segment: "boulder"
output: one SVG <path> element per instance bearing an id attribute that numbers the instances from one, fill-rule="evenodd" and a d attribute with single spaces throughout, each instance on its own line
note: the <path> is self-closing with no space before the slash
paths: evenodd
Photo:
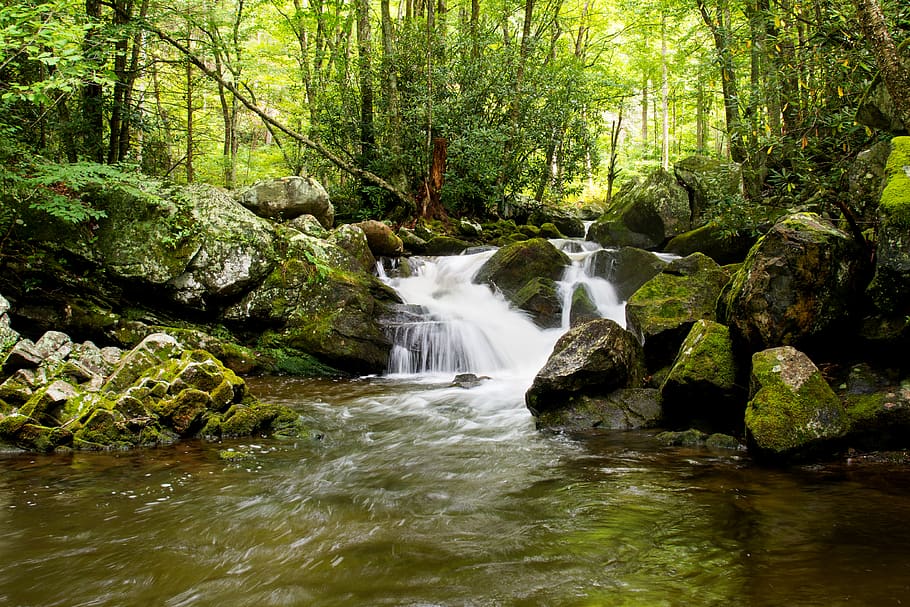
<path id="1" fill-rule="evenodd" d="M 749 401 L 745 412 L 745 423 L 750 451 L 758 456 L 776 459 L 789 459 L 829 454 L 838 448 L 849 427 L 849 421 L 844 407 L 813 362 L 803 353 L 790 346 L 784 346 L 765 350 L 753 354 Z"/>
<path id="2" fill-rule="evenodd" d="M 710 222 L 695 229 L 676 236 L 669 241 L 665 248 L 666 252 L 682 256 L 686 256 L 696 252 L 702 253 L 712 258 L 719 264 L 724 265 L 742 262 L 758 238 L 752 229 L 726 226 L 716 222 Z"/>
<path id="3" fill-rule="evenodd" d="M 893 138 L 885 170 L 886 185 L 882 193 L 878 209 L 878 235 L 876 253 L 875 273 L 867 292 L 878 311 L 887 316 L 905 316 L 910 314 L 910 136 Z"/>
<path id="4" fill-rule="evenodd" d="M 403 227 L 398 230 L 397 235 L 401 239 L 406 252 L 412 254 L 420 255 L 426 253 L 428 242 L 420 237 L 413 231 L 407 228 Z"/>
<path id="5" fill-rule="evenodd" d="M 850 371 L 842 398 L 850 424 L 850 431 L 847 441 L 851 447 L 867 450 L 906 449 L 910 444 L 910 379 L 902 379 L 875 370 L 866 363 L 853 366 Z"/>
<path id="6" fill-rule="evenodd" d="M 396 257 L 400 255 L 404 252 L 404 246 L 401 239 L 395 234 L 389 226 L 382 222 L 374 220 L 367 220 L 353 225 L 361 229 L 365 234 L 370 250 L 375 257 L 385 256 L 392 257 Z"/>
<path id="7" fill-rule="evenodd" d="M 314 241 L 303 235 L 290 239 L 285 258 L 260 285 L 224 311 L 224 318 L 229 322 L 243 327 L 253 326 L 264 327 L 257 346 L 267 349 L 314 356 L 326 366 L 357 374 L 379 373 L 385 370 L 391 345 L 378 323 L 390 304 L 400 301 L 397 295 L 372 275 L 349 272 L 342 267 L 325 265 L 337 255 L 330 252 L 331 245 L 323 241 Z"/>
<path id="8" fill-rule="evenodd" d="M 542 236 L 549 238 L 583 238 L 585 235 L 585 227 L 582 220 L 569 214 L 561 209 L 547 207 L 543 207 L 533 212 L 532 212 L 529 218 L 529 223 L 539 227 L 549 233 L 555 233 L 559 236 L 547 236 L 542 234 Z M 552 225 L 552 228 L 543 228 L 548 224 Z"/>
<path id="9" fill-rule="evenodd" d="M 745 262 L 726 286 L 718 302 L 718 320 L 731 327 L 734 336 L 743 340 L 755 350 L 782 345 L 807 345 L 826 336 L 834 336 L 834 331 L 850 318 L 860 279 L 861 260 L 856 242 L 816 214 L 798 213 L 782 218 L 751 250 Z"/>
<path id="10" fill-rule="evenodd" d="M 648 428 L 658 425 L 662 416 L 659 392 L 655 389 L 641 388 L 627 388 L 615 390 L 604 396 L 579 395 L 567 407 L 543 412 L 534 420 L 538 429 L 551 429 L 563 431 L 582 431 L 592 429 L 617 430 L 630 430 Z"/>
<path id="11" fill-rule="evenodd" d="M 439 235 L 432 237 L 426 241 L 426 246 L 423 254 L 430 256 L 438 256 L 459 255 L 467 249 L 473 246 L 470 242 L 452 237 Z"/>
<path id="12" fill-rule="evenodd" d="M 728 328 L 715 322 L 703 319 L 695 322 L 683 343 L 671 368 L 660 389 L 666 421 L 674 425 L 685 427 L 695 427 L 732 431 L 742 431 L 745 395 L 738 383 L 738 369 Z"/>
<path id="13" fill-rule="evenodd" d="M 878 131 L 884 131 L 896 134 L 910 134 L 910 125 L 904 124 L 885 84 L 882 78 L 875 78 L 857 108 L 855 118 L 857 122 Z M 910 48 L 902 44 L 903 50 L 901 59 L 905 72 L 910 69 Z"/>
<path id="14" fill-rule="evenodd" d="M 651 252 L 633 247 L 622 247 L 618 249 L 605 249 L 595 252 L 591 261 L 593 274 L 608 281 L 614 288 L 620 301 L 626 301 L 645 283 L 666 268 L 668 262 Z"/>
<path id="15" fill-rule="evenodd" d="M 557 282 L 562 276 L 566 267 L 570 265 L 570 259 L 545 239 L 537 238 L 510 244 L 501 248 L 488 260 L 481 267 L 473 279 L 475 283 L 488 285 L 501 291 L 510 301 L 526 283 L 536 278 L 546 278 Z"/>
<path id="16" fill-rule="evenodd" d="M 546 412 L 572 406 L 580 396 L 605 396 L 618 389 L 639 387 L 644 376 L 644 369 L 641 346 L 634 336 L 610 319 L 598 319 L 574 327 L 558 340 L 544 367 L 539 371 L 525 397 L 527 407 L 536 417 Z"/>
<path id="17" fill-rule="evenodd" d="M 628 301 L 626 307 L 626 319 L 629 330 L 636 334 L 644 345 L 649 370 L 653 372 L 672 362 L 686 336 L 695 322 L 701 319 L 714 320 L 714 308 L 719 293 L 728 280 L 726 272 L 715 262 L 704 254 L 696 253 L 687 257 L 671 261 L 661 273 L 656 275 L 636 291 Z"/>
<path id="18" fill-rule="evenodd" d="M 692 226 L 696 227 L 700 225 L 705 217 L 717 203 L 743 196 L 743 183 L 742 166 L 734 162 L 725 162 L 705 156 L 695 155 L 686 158 L 674 164 L 674 173 L 678 182 L 689 192 Z"/>
<path id="19" fill-rule="evenodd" d="M 322 185 L 310 177 L 290 176 L 258 182 L 242 192 L 237 198 L 242 205 L 261 217 L 280 220 L 292 219 L 306 214 L 314 216 L 325 229 L 332 228 L 334 221 L 334 209 L 328 194 Z"/>
<path id="20" fill-rule="evenodd" d="M 570 326 L 575 326 L 593 320 L 600 318 L 601 316 L 588 288 L 582 284 L 574 286 L 570 301 L 569 322 Z"/>
<path id="21" fill-rule="evenodd" d="M 481 225 L 473 220 L 465 219 L 459 219 L 457 223 L 457 228 L 459 235 L 469 239 L 477 239 L 481 237 L 483 233 L 483 229 Z"/>
<path id="22" fill-rule="evenodd" d="M 662 169 L 658 169 L 642 183 L 628 190 L 622 189 L 608 211 L 590 226 L 586 238 L 607 247 L 630 246 L 647 249 L 657 248 L 669 239 L 691 229 L 691 211 L 687 192 L 677 182 L 674 176 Z"/>
<path id="23" fill-rule="evenodd" d="M 294 229 L 302 233 L 317 238 L 324 239 L 329 238 L 330 230 L 321 224 L 317 218 L 309 214 L 303 214 L 282 224 L 286 227 Z"/>
<path id="24" fill-rule="evenodd" d="M 355 225 L 345 224 L 332 231 L 325 240 L 331 247 L 323 243 L 308 241 L 315 254 L 322 254 L 317 259 L 321 259 L 327 264 L 348 272 L 372 274 L 375 270 L 376 262 L 365 233 Z"/>
<path id="25" fill-rule="evenodd" d="M 515 306 L 529 313 L 536 324 L 542 328 L 554 328 L 561 326 L 562 310 L 562 302 L 558 292 L 558 287 L 552 279 L 541 277 L 534 277 L 525 284 L 513 297 L 512 302 Z"/>
<path id="26" fill-rule="evenodd" d="M 131 283 L 135 289 L 154 288 L 173 301 L 197 310 L 206 310 L 226 299 L 237 295 L 263 278 L 275 264 L 277 255 L 274 248 L 275 230 L 269 222 L 256 216 L 219 189 L 200 185 L 186 188 L 169 199 L 138 195 L 122 190 L 114 190 L 98 203 L 108 215 L 101 222 L 88 256 L 114 278 Z"/>

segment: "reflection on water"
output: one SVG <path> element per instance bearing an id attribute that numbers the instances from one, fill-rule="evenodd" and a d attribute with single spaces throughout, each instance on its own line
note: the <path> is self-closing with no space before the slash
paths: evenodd
<path id="1" fill-rule="evenodd" d="M 516 395 L 501 394 L 495 380 L 469 392 L 438 383 L 383 379 L 337 382 L 272 379 L 250 382 L 260 396 L 296 406 L 327 433 L 321 444 L 259 439 L 217 445 L 194 443 L 143 452 L 0 457 L 0 604 L 12 606 L 163 606 L 378 605 L 424 606 L 599 605 L 896 605 L 910 595 L 910 473 L 897 468 L 831 466 L 787 471 L 762 469 L 730 455 L 657 447 L 649 434 L 613 433 L 580 439 L 538 434 Z M 230 447 L 249 456 L 231 463 L 219 459 L 218 451 Z"/>

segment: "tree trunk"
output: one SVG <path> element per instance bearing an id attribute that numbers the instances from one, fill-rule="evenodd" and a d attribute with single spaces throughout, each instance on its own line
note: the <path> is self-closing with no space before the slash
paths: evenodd
<path id="1" fill-rule="evenodd" d="M 87 158 L 98 163 L 103 163 L 105 159 L 103 139 L 104 128 L 103 105 L 103 91 L 101 83 L 90 81 L 82 87 L 82 126 L 81 131 L 82 151 Z M 102 49 L 103 43 L 103 34 L 101 30 L 102 4 L 101 0 L 85 0 L 85 7 L 86 15 L 90 22 L 85 35 L 83 46 L 86 58 L 97 65 L 100 72 L 105 60 Z"/>
<path id="2" fill-rule="evenodd" d="M 447 139 L 437 136 L 433 141 L 433 149 L 432 160 L 426 185 L 426 191 L 419 207 L 419 217 L 431 219 L 444 219 L 447 215 L 445 209 L 441 203 L 441 191 L 444 184 L 447 159 Z"/>
<path id="3" fill-rule="evenodd" d="M 649 110 L 648 87 L 648 80 L 647 75 L 643 75 L 641 113 L 641 135 L 642 143 L 644 148 L 648 148 L 648 116 Z"/>
<path id="4" fill-rule="evenodd" d="M 359 166 L 367 171 L 372 163 L 375 145 L 375 136 L 372 75 L 372 36 L 369 11 L 370 7 L 369 0 L 360 0 L 357 7 L 358 15 L 357 35 L 360 94 L 360 153 Z"/>
<path id="5" fill-rule="evenodd" d="M 668 52 L 666 36 L 666 14 L 661 14 L 661 59 L 662 81 L 661 99 L 662 109 L 662 129 L 661 152 L 661 165 L 664 170 L 669 170 L 669 89 L 668 66 L 667 56 Z"/>
<path id="6" fill-rule="evenodd" d="M 186 94 L 185 98 L 186 102 L 186 148 L 185 159 L 186 179 L 188 184 L 192 184 L 195 178 L 194 167 L 194 115 L 193 82 L 193 63 L 187 58 L 185 69 L 186 83 Z"/>
<path id="7" fill-rule="evenodd" d="M 892 102 L 905 129 L 910 130 L 910 71 L 903 66 L 898 49 L 891 36 L 886 23 L 880 6 L 876 0 L 854 0 L 857 10 L 857 16 L 865 36 L 870 42 L 875 59 L 881 73 L 882 80 L 890 95 Z"/>
<path id="8" fill-rule="evenodd" d="M 390 10 L 390 0 L 381 0 L 381 21 L 383 56 L 383 88 L 388 118 L 388 133 L 387 138 L 389 147 L 394 160 L 394 170 L 397 176 L 392 182 L 402 181 L 403 171 L 399 168 L 401 164 L 401 137 L 402 123 L 400 109 L 397 73 L 395 62 L 395 37 Z"/>

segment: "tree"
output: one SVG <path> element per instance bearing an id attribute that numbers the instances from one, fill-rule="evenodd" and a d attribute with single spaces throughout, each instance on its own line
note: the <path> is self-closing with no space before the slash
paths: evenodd
<path id="1" fill-rule="evenodd" d="M 869 41 L 884 83 L 891 97 L 892 101 L 905 128 L 910 129 L 910 72 L 904 67 L 896 45 L 892 38 L 880 6 L 876 0 L 854 0 L 857 12 L 857 17 L 865 36 Z"/>

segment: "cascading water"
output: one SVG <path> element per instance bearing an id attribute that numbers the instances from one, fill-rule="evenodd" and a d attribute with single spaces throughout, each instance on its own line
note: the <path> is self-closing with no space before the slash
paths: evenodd
<path id="1" fill-rule="evenodd" d="M 597 244 L 583 241 L 558 239 L 551 242 L 566 253 L 572 261 L 558 285 L 563 301 L 562 327 L 542 330 L 524 312 L 512 308 L 503 297 L 486 286 L 472 283 L 473 277 L 495 251 L 489 250 L 452 257 L 411 259 L 412 276 L 389 279 L 382 275 L 398 292 L 407 305 L 389 327 L 394 346 L 388 369 L 390 375 L 410 375 L 451 376 L 456 373 L 471 373 L 512 380 L 515 390 L 521 393 L 529 386 L 534 374 L 543 366 L 557 338 L 569 328 L 572 296 L 577 289 L 585 289 L 600 315 L 624 325 L 624 303 L 619 301 L 615 291 L 608 281 L 594 275 L 593 256 L 602 248 Z"/>

